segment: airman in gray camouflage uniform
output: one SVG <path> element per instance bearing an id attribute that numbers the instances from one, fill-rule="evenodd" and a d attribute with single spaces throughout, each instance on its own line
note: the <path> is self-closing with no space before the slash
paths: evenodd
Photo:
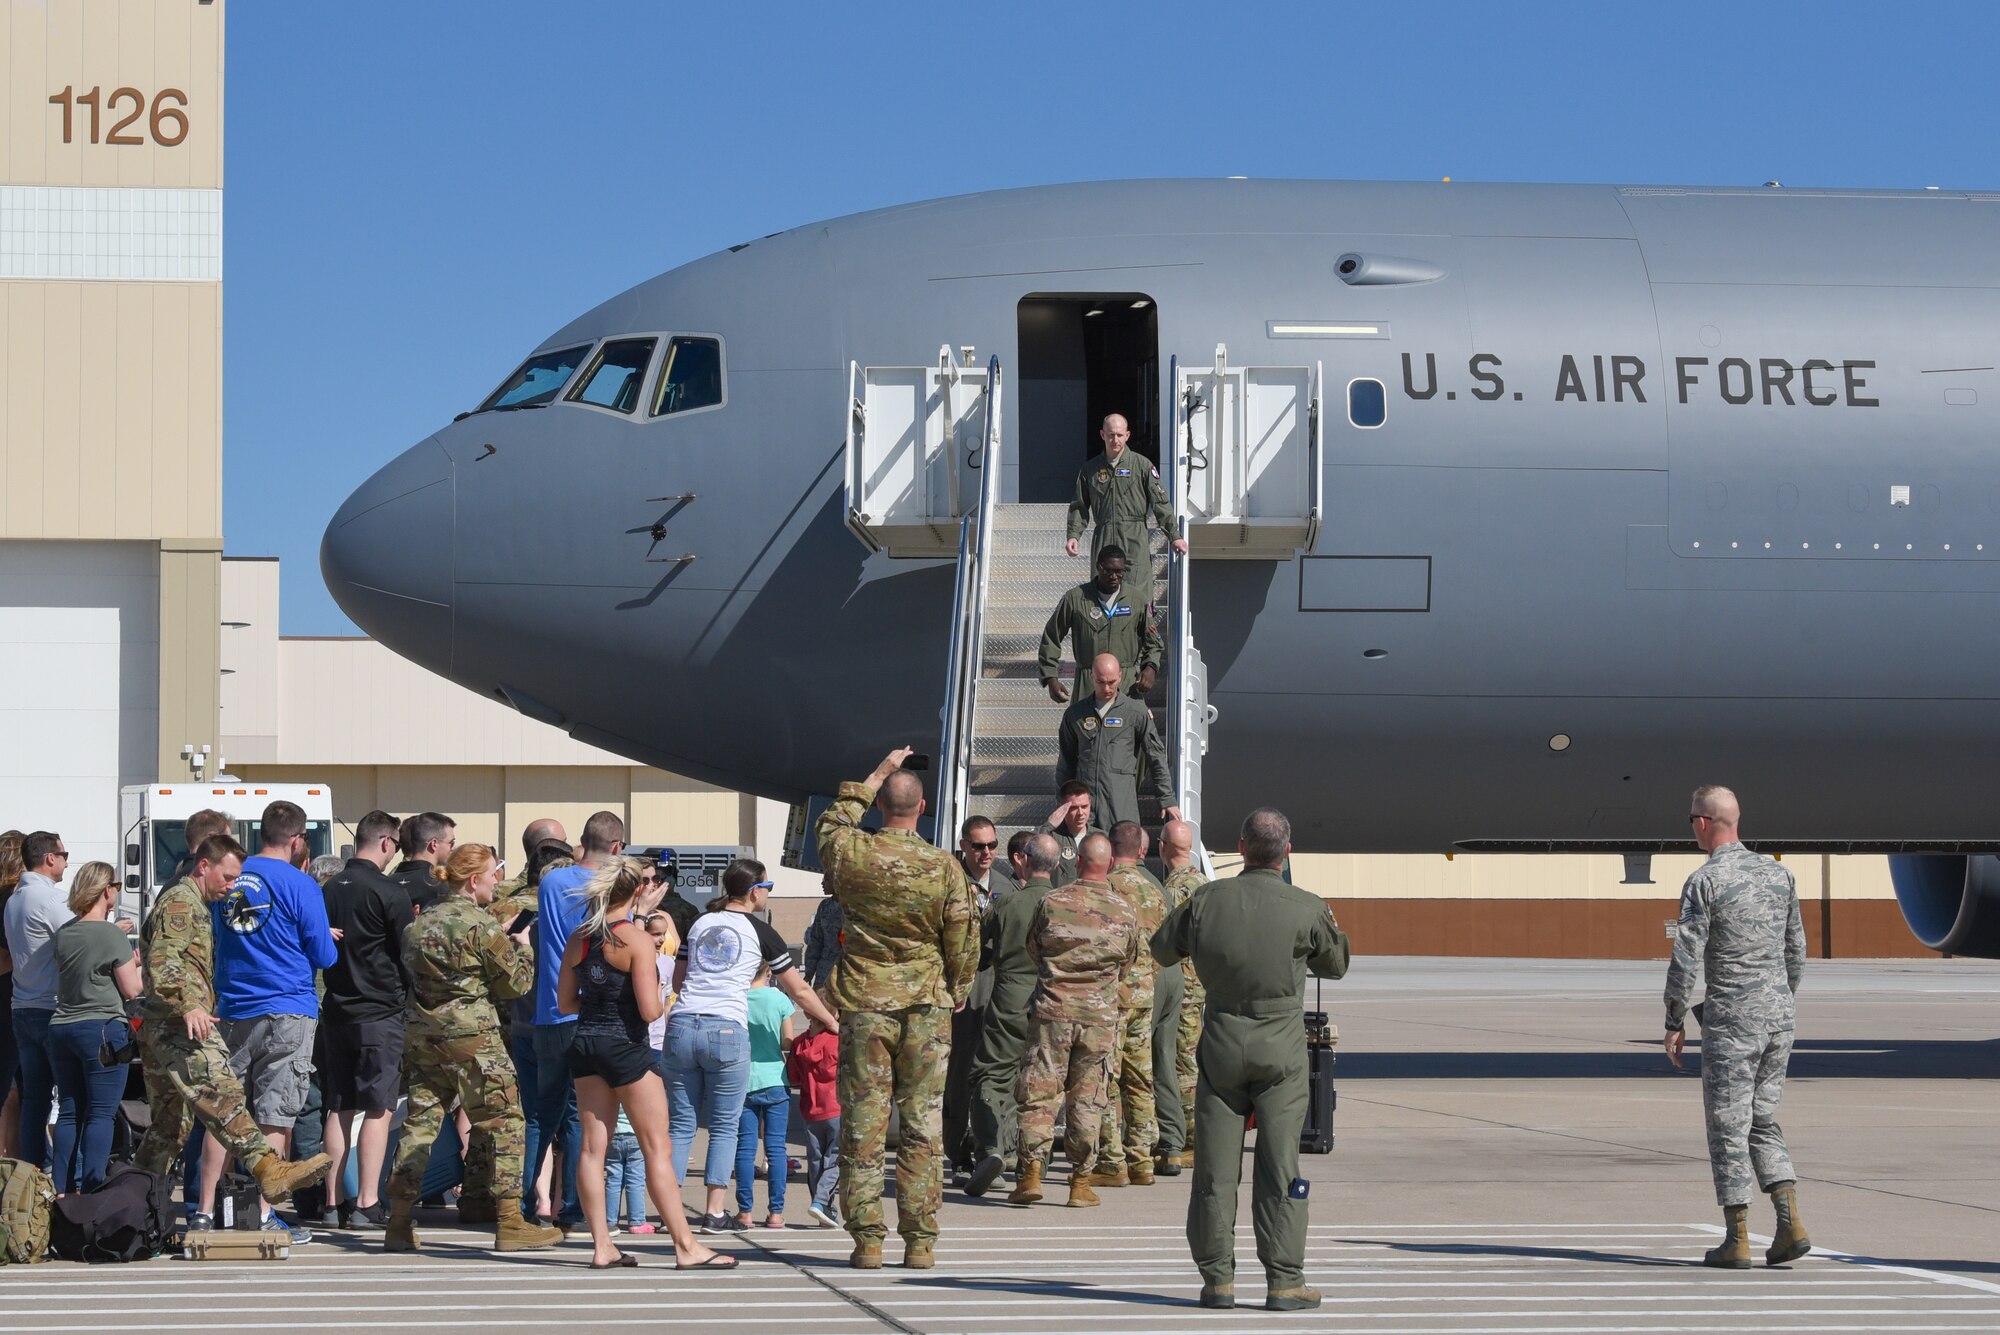
<path id="1" fill-rule="evenodd" d="M 1746 1212 L 1753 1184 L 1771 1195 L 1778 1222 L 1766 1264 L 1775 1266 L 1806 1255 L 1811 1246 L 1796 1207 L 1796 1174 L 1775 1115 L 1782 1093 L 1795 1027 L 1795 995 L 1805 967 L 1804 933 L 1793 876 L 1773 859 L 1749 851 L 1739 840 L 1740 805 L 1730 789 L 1706 785 L 1693 793 L 1690 818 L 1698 844 L 1710 857 L 1684 884 L 1677 936 L 1665 988 L 1667 1056 L 1679 1068 L 1686 1020 L 1695 981 L 1705 976 L 1705 999 L 1693 1008 L 1702 1029 L 1702 1078 L 1707 1137 L 1717 1199 L 1725 1214 L 1726 1240 L 1705 1254 L 1706 1266 L 1747 1269 L 1752 1263 Z"/>
<path id="2" fill-rule="evenodd" d="M 1038 969 L 1038 984 L 1030 1002 L 1030 1038 L 1017 1086 L 1020 1152 L 1019 1176 L 1009 1203 L 1030 1204 L 1042 1199 L 1041 1182 L 1053 1137 L 1057 1104 L 1065 1105 L 1066 1149 L 1071 1171 L 1069 1206 L 1086 1207 L 1100 1203 L 1090 1184 L 1115 1054 L 1120 979 L 1138 959 L 1142 946 L 1132 901 L 1108 882 L 1112 846 L 1104 835 L 1092 833 L 1080 841 L 1077 880 L 1048 892 L 1035 912 L 1026 946 Z"/>
<path id="3" fill-rule="evenodd" d="M 931 1268 L 942 1194 L 942 1101 L 952 1013 L 967 1002 L 978 963 L 977 913 L 963 870 L 954 857 L 926 842 L 914 828 L 924 808 L 921 780 L 900 768 L 910 749 L 902 748 L 887 756 L 864 783 L 845 782 L 816 827 L 819 855 L 844 916 L 842 946 L 830 987 L 841 1016 L 838 1092 L 843 1114 L 840 1135 L 840 1207 L 855 1243 L 849 1264 L 858 1269 L 880 1268 L 885 1225 L 881 1200 L 886 1135 L 892 1100 L 902 1129 L 897 1155 L 898 1230 L 906 1242 L 905 1266 Z M 882 809 L 885 828 L 873 834 L 859 827 L 871 801 Z"/>

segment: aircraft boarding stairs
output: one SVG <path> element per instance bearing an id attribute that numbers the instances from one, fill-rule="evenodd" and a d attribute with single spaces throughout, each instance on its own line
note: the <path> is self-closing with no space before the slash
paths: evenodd
<path id="1" fill-rule="evenodd" d="M 938 845 L 955 848 L 957 825 L 970 813 L 992 818 L 1002 838 L 1043 821 L 1056 805 L 1057 733 L 1064 707 L 1051 700 L 1038 678 L 1037 657 L 1042 627 L 1062 592 L 1090 575 L 1089 563 L 1065 554 L 1063 504 L 1000 504 L 1002 376 L 997 356 L 981 371 L 946 345 L 930 367 L 851 367 L 847 446 L 847 526 L 866 547 L 895 557 L 954 557 L 956 576 L 933 805 Z M 1172 426 L 1161 463 L 1180 532 L 1187 535 L 1196 558 L 1287 559 L 1316 540 L 1321 482 L 1319 368 L 1233 367 L 1219 345 L 1213 367 L 1173 371 Z M 1202 761 L 1214 712 L 1208 704 L 1206 669 L 1194 639 L 1189 604 L 1190 556 L 1177 556 L 1154 534 L 1151 599 L 1160 615 L 1166 662 L 1149 703 L 1166 739 L 1173 774 L 1167 787 L 1200 833 Z M 1065 648 L 1061 679 L 1072 680 L 1076 669 Z M 1145 818 L 1156 831 L 1159 812 L 1146 801 Z"/>

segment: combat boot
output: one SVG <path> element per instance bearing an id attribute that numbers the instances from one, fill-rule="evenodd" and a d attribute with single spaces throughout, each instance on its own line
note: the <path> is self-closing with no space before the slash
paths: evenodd
<path id="1" fill-rule="evenodd" d="M 389 1219 L 384 1227 L 384 1251 L 391 1253 L 416 1252 L 420 1250 L 420 1244 L 413 1228 L 414 1202 L 391 1200 Z"/>
<path id="2" fill-rule="evenodd" d="M 1158 1154 L 1154 1156 L 1153 1169 L 1158 1176 L 1178 1176 L 1183 1172 L 1179 1154 Z"/>
<path id="3" fill-rule="evenodd" d="M 1778 1266 L 1804 1257 L 1811 1249 L 1810 1241 L 1798 1211 L 1795 1181 L 1775 1185 L 1770 1192 L 1776 1218 L 1776 1224 L 1772 1242 L 1766 1254 L 1767 1266 Z"/>
<path id="4" fill-rule="evenodd" d="M 1074 1175 L 1071 1180 L 1067 1205 L 1074 1208 L 1082 1208 L 1098 1206 L 1101 1202 L 1091 1185 L 1092 1179 L 1087 1179 L 1080 1175 Z"/>
<path id="5" fill-rule="evenodd" d="M 1148 1166 L 1142 1166 L 1142 1161 L 1135 1161 L 1127 1168 L 1127 1181 L 1134 1186 L 1149 1186 L 1154 1184 L 1155 1178 L 1152 1168 Z"/>
<path id="6" fill-rule="evenodd" d="M 331 1162 L 324 1152 L 299 1161 L 287 1160 L 272 1152 L 259 1159 L 251 1170 L 265 1199 L 275 1205 L 289 1202 L 295 1189 L 323 1180 Z"/>
<path id="7" fill-rule="evenodd" d="M 1297 1311 L 1315 1309 L 1321 1305 L 1322 1296 L 1319 1290 L 1312 1286 L 1300 1284 L 1296 1286 L 1281 1288 L 1272 1288 L 1267 1291 L 1266 1310 L 1275 1311 Z"/>
<path id="8" fill-rule="evenodd" d="M 1204 1308 L 1217 1309 L 1233 1309 L 1236 1305 L 1233 1283 L 1208 1284 L 1204 1282 L 1199 1295 L 1199 1305 Z"/>
<path id="9" fill-rule="evenodd" d="M 1017 1184 L 1008 1197 L 1009 1203 L 1019 1205 L 1032 1204 L 1043 1199 L 1042 1183 L 1043 1167 L 1039 1161 L 1022 1164 L 1017 1177 Z"/>
<path id="10" fill-rule="evenodd" d="M 1725 1239 L 1720 1245 L 1704 1253 L 1703 1265 L 1713 1268 L 1748 1269 L 1752 1264 L 1752 1253 L 1747 1227 L 1747 1205 L 1733 1205 L 1725 1207 Z"/>
<path id="11" fill-rule="evenodd" d="M 1181 1167 L 1191 1169 L 1195 1163 L 1195 1151 L 1190 1148 L 1182 1151 L 1178 1156 L 1178 1162 Z"/>
<path id="12" fill-rule="evenodd" d="M 878 1239 L 857 1240 L 850 1255 L 849 1262 L 850 1267 L 856 1269 L 882 1269 L 882 1242 Z"/>
<path id="13" fill-rule="evenodd" d="M 1088 1185 L 1093 1187 L 1122 1188 L 1128 1185 L 1127 1170 L 1122 1167 L 1114 1171 L 1097 1171 L 1089 1175 Z"/>
<path id="14" fill-rule="evenodd" d="M 910 1269 L 930 1269 L 935 1267 L 934 1247 L 932 1243 L 927 1241 L 911 1241 L 906 1246 L 904 1266 Z"/>
<path id="15" fill-rule="evenodd" d="M 564 1236 L 560 1228 L 526 1220 L 522 1215 L 519 1201 L 510 1194 L 509 1198 L 495 1204 L 496 1222 L 495 1252 L 513 1252 L 553 1246 L 561 1242 Z"/>

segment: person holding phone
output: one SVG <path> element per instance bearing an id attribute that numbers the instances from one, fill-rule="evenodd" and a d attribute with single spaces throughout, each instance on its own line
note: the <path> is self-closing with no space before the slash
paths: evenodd
<path id="1" fill-rule="evenodd" d="M 784 940 L 761 915 L 772 887 L 763 862 L 737 858 L 722 873 L 722 890 L 694 925 L 678 953 L 675 982 L 678 998 L 667 1028 L 664 1061 L 668 1073 L 675 1177 L 684 1179 L 696 1125 L 705 1125 L 709 1132 L 705 1171 L 706 1199 L 702 1227 L 705 1234 L 743 1231 L 736 1218 L 727 1212 L 727 1188 L 735 1169 L 738 1134 L 752 1068 L 747 996 L 760 966 L 769 967 L 773 980 L 807 1016 L 834 1028 L 834 1018 L 806 984 Z"/>

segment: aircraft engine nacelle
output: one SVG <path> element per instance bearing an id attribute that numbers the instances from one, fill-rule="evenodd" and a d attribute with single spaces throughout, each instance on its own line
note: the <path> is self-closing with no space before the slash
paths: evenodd
<path id="1" fill-rule="evenodd" d="M 1902 914 L 1919 941 L 1927 947 L 1948 954 L 1980 958 L 2000 958 L 2000 855 L 1906 854 L 1889 857 L 1893 883 Z"/>

